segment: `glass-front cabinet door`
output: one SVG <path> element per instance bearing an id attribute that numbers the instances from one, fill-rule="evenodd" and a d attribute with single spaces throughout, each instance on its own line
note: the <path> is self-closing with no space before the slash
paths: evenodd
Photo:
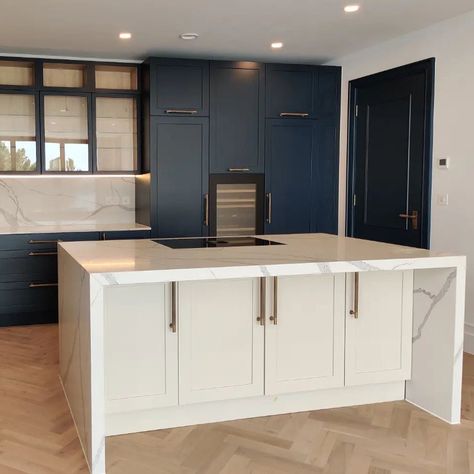
<path id="1" fill-rule="evenodd" d="M 37 145 L 36 128 L 36 97 L 34 94 L 12 93 L 0 93 L 0 172 L 35 172 L 37 169 L 37 153 L 38 149 Z"/>
<path id="2" fill-rule="evenodd" d="M 88 95 L 57 95 L 49 94 L 43 96 L 44 122 L 44 172 L 90 172 L 89 120 L 88 110 L 89 106 Z"/>
<path id="3" fill-rule="evenodd" d="M 137 102 L 135 97 L 97 97 L 95 105 L 96 135 L 96 167 L 98 172 L 132 172 L 137 170 L 138 158 L 137 115 Z"/>

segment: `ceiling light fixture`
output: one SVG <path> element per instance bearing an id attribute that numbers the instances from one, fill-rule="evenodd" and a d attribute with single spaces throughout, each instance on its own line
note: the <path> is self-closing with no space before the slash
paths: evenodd
<path id="1" fill-rule="evenodd" d="M 281 42 L 274 42 L 270 44 L 273 49 L 279 49 L 283 47 L 283 43 Z"/>
<path id="2" fill-rule="evenodd" d="M 347 13 L 352 13 L 356 12 L 360 9 L 360 5 L 355 5 L 356 4 L 352 5 L 348 5 L 344 7 L 344 11 Z"/>
<path id="3" fill-rule="evenodd" d="M 196 33 L 183 33 L 179 35 L 180 38 L 184 40 L 195 40 L 200 36 Z"/>
<path id="4" fill-rule="evenodd" d="M 122 32 L 119 34 L 119 38 L 122 39 L 131 39 L 132 35 L 130 32 Z"/>

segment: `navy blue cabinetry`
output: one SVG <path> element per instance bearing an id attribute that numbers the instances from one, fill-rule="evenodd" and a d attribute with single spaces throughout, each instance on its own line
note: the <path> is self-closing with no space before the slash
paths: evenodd
<path id="1" fill-rule="evenodd" d="M 316 127 L 314 121 L 296 120 L 272 119 L 267 121 L 266 142 L 266 160 L 265 175 L 267 199 L 267 214 L 265 229 L 266 233 L 274 234 L 285 233 L 299 233 L 310 232 L 314 221 L 314 216 L 311 199 L 312 193 L 312 169 L 315 159 Z"/>
<path id="2" fill-rule="evenodd" d="M 124 231 L 105 231 L 100 233 L 100 240 L 129 240 L 142 239 L 146 239 L 150 238 L 151 234 L 150 230 L 128 230 Z"/>
<path id="3" fill-rule="evenodd" d="M 196 60 L 151 58 L 149 62 L 149 79 L 150 111 L 151 115 L 172 115 L 209 116 L 209 62 Z"/>
<path id="4" fill-rule="evenodd" d="M 208 183 L 208 145 L 209 127 L 207 118 L 172 117 L 151 117 L 151 148 L 155 161 L 151 171 L 156 174 L 153 180 L 152 193 L 156 197 L 152 211 L 152 227 L 157 230 L 153 233 L 159 237 L 187 237 L 207 235 L 207 195 Z"/>
<path id="5" fill-rule="evenodd" d="M 262 64 L 250 62 L 212 62 L 210 71 L 210 173 L 247 172 L 258 173 L 263 172 L 264 166 L 264 68 Z"/>
<path id="6" fill-rule="evenodd" d="M 336 66 L 320 66 L 318 69 L 318 85 L 317 108 L 317 117 L 321 119 L 331 117 L 338 120 L 340 116 L 340 103 L 341 81 L 341 68 Z"/>

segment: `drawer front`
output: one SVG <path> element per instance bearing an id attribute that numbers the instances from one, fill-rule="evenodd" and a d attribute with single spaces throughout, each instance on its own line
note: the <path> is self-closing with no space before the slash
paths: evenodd
<path id="1" fill-rule="evenodd" d="M 137 239 L 149 239 L 151 236 L 151 230 L 141 230 L 139 231 L 112 231 L 102 232 L 101 235 L 102 240 L 123 240 L 132 239 L 130 240 Z"/>
<path id="2" fill-rule="evenodd" d="M 97 232 L 84 232 L 80 233 L 48 233 L 40 234 L 0 235 L 0 250 L 30 249 L 32 250 L 55 249 L 58 241 L 71 241 L 94 240 L 100 240 L 100 234 Z"/>
<path id="3" fill-rule="evenodd" d="M 13 250 L 5 251 L 0 251 L 0 281 L 24 281 L 29 279 L 36 280 L 57 281 L 57 250 Z"/>
<path id="4" fill-rule="evenodd" d="M 58 291 L 57 286 L 36 286 L 30 282 L 9 282 L 5 283 L 0 283 L 0 299 L 3 303 L 0 306 L 0 315 L 18 312 L 51 311 L 57 311 L 58 303 Z"/>

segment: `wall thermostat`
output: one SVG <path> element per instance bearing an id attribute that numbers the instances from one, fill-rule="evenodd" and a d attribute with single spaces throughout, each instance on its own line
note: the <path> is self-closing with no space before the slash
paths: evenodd
<path id="1" fill-rule="evenodd" d="M 438 159 L 438 167 L 442 169 L 448 169 L 449 167 L 449 158 L 445 157 L 447 158 L 442 158 Z"/>

